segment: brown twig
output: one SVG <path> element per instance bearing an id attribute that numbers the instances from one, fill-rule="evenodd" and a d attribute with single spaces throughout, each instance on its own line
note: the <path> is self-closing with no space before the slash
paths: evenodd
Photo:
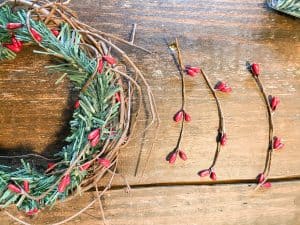
<path id="1" fill-rule="evenodd" d="M 179 71 L 181 80 L 181 90 L 182 104 L 181 109 L 184 113 L 185 111 L 185 87 L 184 70 L 184 66 L 183 62 L 180 48 L 178 39 L 176 37 L 175 41 L 176 45 L 176 49 L 178 58 Z M 182 119 L 181 123 L 181 127 L 177 143 L 176 148 L 177 153 L 179 150 L 180 144 L 183 136 L 184 128 L 184 119 Z"/>
<path id="2" fill-rule="evenodd" d="M 255 80 L 264 99 L 264 100 L 268 114 L 269 133 L 268 141 L 268 145 L 264 168 L 263 173 L 265 177 L 264 181 L 257 186 L 260 186 L 266 182 L 270 172 L 271 164 L 273 149 L 273 132 L 274 128 L 273 123 L 272 111 L 269 102 L 269 100 L 265 91 L 264 90 L 262 82 L 260 80 L 259 76 L 257 76 L 253 75 L 254 80 Z"/>
<path id="3" fill-rule="evenodd" d="M 221 148 L 221 144 L 220 139 L 225 133 L 225 128 L 224 117 L 220 102 L 217 95 L 215 90 L 211 84 L 207 76 L 203 70 L 201 69 L 200 71 L 209 89 L 215 100 L 217 107 L 218 110 L 219 124 L 217 138 L 216 140 L 217 144 L 213 161 L 210 167 L 208 168 L 212 170 L 216 164 L 216 163 L 218 159 Z"/>
<path id="4" fill-rule="evenodd" d="M 180 48 L 178 39 L 176 38 L 174 43 L 170 45 L 171 51 L 173 55 L 176 65 L 177 63 L 179 74 L 180 74 L 181 84 L 181 111 L 184 112 L 185 112 L 185 86 L 184 71 L 184 67 L 185 69 L 183 62 Z M 174 151 L 175 152 L 177 153 L 179 150 L 180 144 L 183 136 L 184 130 L 184 119 L 182 119 L 180 125 L 180 131 Z M 172 49 L 174 49 L 176 50 L 177 58 L 176 56 L 173 52 Z"/>

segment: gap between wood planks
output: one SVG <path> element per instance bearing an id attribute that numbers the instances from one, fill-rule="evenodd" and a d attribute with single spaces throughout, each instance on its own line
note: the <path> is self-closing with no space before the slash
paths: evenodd
<path id="1" fill-rule="evenodd" d="M 198 181 L 178 182 L 166 182 L 150 183 L 136 184 L 130 185 L 131 189 L 138 189 L 156 187 L 165 187 L 174 186 L 172 187 L 181 186 L 193 186 L 198 185 L 196 186 L 207 185 L 218 185 L 239 184 L 256 184 L 258 180 L 254 179 L 233 179 L 229 180 L 211 181 Z M 274 178 L 270 178 L 267 180 L 273 183 L 285 182 L 296 181 L 300 181 L 300 175 L 295 175 L 294 176 L 280 177 Z M 118 190 L 123 189 L 125 185 L 114 185 L 109 189 L 112 190 Z M 94 188 L 89 191 L 95 191 Z M 100 187 L 102 187 L 101 184 Z"/>

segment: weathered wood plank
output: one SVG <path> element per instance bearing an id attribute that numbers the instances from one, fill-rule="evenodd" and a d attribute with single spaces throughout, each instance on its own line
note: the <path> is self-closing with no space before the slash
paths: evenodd
<path id="1" fill-rule="evenodd" d="M 286 149 L 274 155 L 271 177 L 300 175 L 299 127 L 300 123 L 299 111 L 300 87 L 300 26 L 298 20 L 275 13 L 265 7 L 262 0 L 249 1 L 215 0 L 208 3 L 194 0 L 184 1 L 106 1 L 88 0 L 83 4 L 77 0 L 71 4 L 82 20 L 101 30 L 114 33 L 125 38 L 129 36 L 132 23 L 138 23 L 136 43 L 156 52 L 152 55 L 146 55 L 137 50 L 128 51 L 147 76 L 154 91 L 161 119 L 161 126 L 158 131 L 158 137 L 145 175 L 140 182 L 149 183 L 198 181 L 197 171 L 208 166 L 213 157 L 215 146 L 214 142 L 218 120 L 215 104 L 201 78 L 187 79 L 187 109 L 194 119 L 187 127 L 184 137 L 183 148 L 187 151 L 189 159 L 186 163 L 179 162 L 174 166 L 167 165 L 164 158 L 174 145 L 180 128 L 171 120 L 180 105 L 180 85 L 176 68 L 167 50 L 164 38 L 171 40 L 178 35 L 182 47 L 185 63 L 201 66 L 210 76 L 211 81 L 215 83 L 219 80 L 226 80 L 233 88 L 233 93 L 229 95 L 220 95 L 222 105 L 224 110 L 226 126 L 229 137 L 228 147 L 221 153 L 217 168 L 218 178 L 222 180 L 254 178 L 263 167 L 267 141 L 267 117 L 261 96 L 244 65 L 246 60 L 260 62 L 262 69 L 262 80 L 268 93 L 279 96 L 282 102 L 275 116 L 275 134 L 283 137 L 286 143 Z M 33 49 L 27 49 L 13 62 L 0 62 L 0 122 L 1 126 L 0 145 L 3 153 L 11 150 L 27 152 L 32 150 L 50 155 L 64 145 L 62 140 L 67 134 L 67 126 L 71 113 L 72 100 L 68 101 L 69 90 L 67 81 L 61 86 L 53 85 L 58 75 L 48 76 L 43 66 L 50 63 L 48 58 L 29 54 Z M 122 150 L 120 161 L 120 171 L 126 175 L 131 183 L 137 183 L 140 179 L 133 177 L 138 155 L 142 147 L 142 168 L 145 163 L 154 132 L 148 132 L 143 142 L 140 135 L 136 135 L 129 146 Z M 146 122 L 142 120 L 138 128 L 142 130 Z M 73 92 L 72 99 L 76 98 Z M 117 184 L 122 183 L 116 179 Z"/>
<path id="2" fill-rule="evenodd" d="M 103 202 L 106 217 L 108 224 L 117 225 L 125 225 L 142 224 L 146 225 L 159 224 L 169 225 L 180 224 L 190 225 L 227 224 L 235 225 L 239 224 L 252 225 L 295 225 L 300 223 L 300 181 L 293 182 L 273 183 L 273 188 L 266 190 L 260 190 L 253 192 L 254 186 L 249 184 L 236 185 L 192 186 L 157 187 L 133 189 L 130 194 L 126 194 L 123 190 L 115 190 L 107 192 L 104 197 Z M 94 193 L 86 193 L 80 198 L 55 206 L 50 214 L 46 210 L 35 218 L 26 220 L 31 224 L 37 225 L 41 224 L 45 225 L 54 223 L 64 219 L 78 211 L 89 203 L 93 198 Z M 94 205 L 93 207 L 77 218 L 66 224 L 79 224 L 83 225 L 102 224 L 99 220 L 100 216 L 98 205 Z M 16 224 L 5 216 L 1 220 L 1 224 L 6 225 Z M 14 212 L 20 218 L 21 214 Z"/>
<path id="3" fill-rule="evenodd" d="M 228 146 L 221 154 L 219 163 L 217 167 L 219 178 L 223 180 L 254 178 L 263 167 L 267 140 L 267 117 L 263 102 L 255 84 L 249 74 L 245 69 L 245 60 L 254 60 L 261 63 L 263 74 L 262 79 L 269 94 L 280 96 L 282 103 L 275 117 L 275 134 L 284 137 L 287 145 L 285 150 L 274 156 L 272 172 L 273 177 L 282 177 L 290 175 L 299 175 L 299 160 L 297 160 L 299 140 L 299 132 L 297 128 L 300 124 L 299 115 L 300 105 L 295 103 L 300 97 L 298 90 L 300 86 L 299 73 L 300 50 L 299 45 L 299 35 L 300 27 L 298 22 L 292 18 L 279 15 L 267 9 L 260 0 L 251 2 L 242 1 L 215 1 L 207 4 L 193 1 L 176 2 L 171 1 L 151 2 L 131 2 L 121 3 L 116 1 L 109 5 L 92 1 L 94 5 L 105 9 L 97 17 L 91 18 L 91 9 L 74 6 L 80 9 L 79 16 L 100 29 L 110 32 L 114 31 L 125 37 L 131 23 L 138 22 L 137 43 L 156 52 L 155 56 L 136 57 L 137 53 L 131 54 L 136 58 L 143 69 L 151 78 L 151 82 L 158 104 L 160 116 L 162 121 L 157 140 L 146 174 L 139 182 L 144 183 L 193 181 L 198 180 L 197 171 L 208 166 L 213 157 L 215 146 L 214 140 L 217 123 L 217 114 L 215 104 L 201 78 L 187 80 L 187 108 L 194 121 L 186 127 L 183 147 L 188 153 L 190 160 L 184 163 L 180 162 L 175 166 L 169 166 L 164 160 L 165 155 L 171 150 L 175 143 L 179 130 L 178 125 L 174 124 L 171 118 L 180 105 L 180 82 L 177 78 L 177 71 L 166 49 L 164 38 L 170 40 L 174 37 L 179 36 L 183 50 L 183 55 L 186 63 L 202 66 L 215 84 L 219 80 L 225 80 L 235 89 L 230 96 L 220 95 L 224 111 L 227 130 L 230 137 Z M 124 174 L 134 174 L 136 158 L 141 148 L 140 136 L 137 136 L 128 147 L 124 150 L 120 160 L 121 170 Z M 153 133 L 149 133 L 144 142 L 142 158 L 142 164 L 145 163 L 150 146 Z M 135 183 L 139 180 L 129 175 L 130 183 Z M 126 14 L 126 22 L 122 19 Z"/>

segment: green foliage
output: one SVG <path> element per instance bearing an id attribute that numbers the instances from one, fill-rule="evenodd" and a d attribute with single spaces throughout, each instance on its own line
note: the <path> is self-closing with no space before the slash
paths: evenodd
<path id="1" fill-rule="evenodd" d="M 276 0 L 278 1 L 271 0 L 267 0 L 267 3 L 269 6 L 270 7 L 277 10 L 291 15 L 296 17 L 300 18 L 300 1 L 298 0 Z"/>
<path id="2" fill-rule="evenodd" d="M 103 74 L 98 74 L 85 92 L 80 94 L 80 107 L 74 111 L 72 120 L 70 121 L 71 131 L 66 140 L 68 143 L 56 156 L 60 158 L 53 174 L 47 174 L 43 171 L 39 171 L 28 163 L 22 160 L 22 165 L 19 169 L 15 170 L 7 166 L 0 165 L 0 203 L 5 207 L 11 204 L 15 204 L 21 209 L 27 212 L 35 208 L 41 209 L 46 206 L 54 204 L 57 200 L 66 198 L 70 192 L 77 188 L 88 173 L 87 171 L 80 171 L 79 166 L 92 159 L 93 155 L 101 150 L 105 139 L 110 138 L 119 138 L 119 136 L 110 136 L 110 129 L 118 122 L 119 116 L 119 104 L 112 104 L 112 99 L 117 92 L 121 91 L 121 88 L 115 84 L 114 74 L 106 68 Z M 81 43 L 81 36 L 78 32 L 71 29 L 68 24 L 63 24 L 58 37 L 54 36 L 44 23 L 30 19 L 30 26 L 36 30 L 42 37 L 39 50 L 35 50 L 34 53 L 49 55 L 56 59 L 57 64 L 46 67 L 51 71 L 62 73 L 62 77 L 59 81 L 66 77 L 71 80 L 76 88 L 81 89 L 86 82 L 94 72 L 97 64 L 95 59 L 88 56 Z M 5 28 L 8 22 L 16 22 L 24 24 L 22 28 L 14 30 L 14 34 L 18 40 L 27 43 L 35 43 L 28 30 L 26 25 L 26 11 L 22 10 L 13 13 L 8 6 L 0 7 L 0 60 L 9 59 L 14 59 L 15 54 L 1 45 L 10 42 L 11 32 Z M 75 160 L 88 143 L 87 137 L 90 132 L 97 128 L 101 128 L 101 141 L 95 148 L 90 148 L 83 155 L 70 174 L 71 178 L 71 183 L 63 193 L 58 193 L 57 188 L 60 178 Z M 30 184 L 30 195 L 37 196 L 49 191 L 47 195 L 38 202 L 22 194 L 17 194 L 7 189 L 8 184 L 12 183 L 18 187 L 23 188 L 23 183 L 26 179 Z M 55 189 L 49 189 L 54 185 Z"/>

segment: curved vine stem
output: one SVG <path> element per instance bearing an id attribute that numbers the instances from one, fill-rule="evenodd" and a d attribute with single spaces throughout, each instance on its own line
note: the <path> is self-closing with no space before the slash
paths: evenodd
<path id="1" fill-rule="evenodd" d="M 273 123 L 272 111 L 269 102 L 269 100 L 265 91 L 263 87 L 263 85 L 259 77 L 254 75 L 251 77 L 253 77 L 264 99 L 268 115 L 269 133 L 268 141 L 268 145 L 264 168 L 263 173 L 265 175 L 265 179 L 263 183 L 262 184 L 266 182 L 270 172 L 271 164 L 273 149 L 273 132 L 274 128 Z"/>
<path id="2" fill-rule="evenodd" d="M 217 107 L 218 110 L 219 124 L 217 138 L 217 144 L 213 161 L 210 167 L 210 169 L 213 169 L 217 162 L 221 148 L 221 144 L 220 139 L 225 133 L 225 126 L 224 117 L 220 102 L 217 95 L 215 90 L 211 84 L 205 72 L 201 69 L 200 71 L 209 89 L 215 100 Z"/>

